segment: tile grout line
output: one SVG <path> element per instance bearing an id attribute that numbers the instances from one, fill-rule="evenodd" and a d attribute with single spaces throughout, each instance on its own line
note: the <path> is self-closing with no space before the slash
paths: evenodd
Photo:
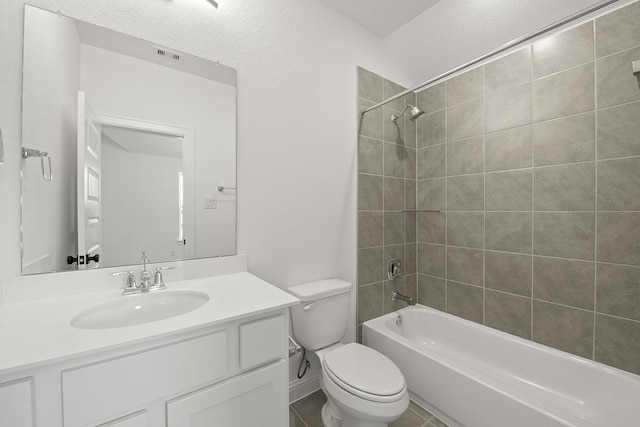
<path id="1" fill-rule="evenodd" d="M 595 51 L 595 42 L 594 44 L 594 61 L 602 60 L 606 58 L 609 58 L 615 55 L 627 53 L 632 50 L 637 49 L 640 45 L 640 44 L 621 50 L 605 55 L 598 57 L 597 58 L 597 54 Z M 594 26 L 595 26 L 595 22 L 597 18 L 593 18 Z M 594 29 L 594 39 L 595 37 L 595 28 Z M 631 2 L 633 3 L 628 3 L 631 4 L 636 2 Z M 612 12 L 611 10 L 609 13 Z"/>
<path id="2" fill-rule="evenodd" d="M 448 173 L 447 160 L 447 153 L 445 148 L 445 176 L 444 180 L 445 188 L 444 206 L 445 216 L 444 245 L 444 300 L 445 312 L 449 313 L 448 282 L 448 208 L 448 177 L 446 177 Z M 448 105 L 448 94 L 449 80 L 444 80 L 444 104 L 445 108 L 444 115 L 444 144 L 448 142 L 448 122 L 449 118 L 448 115 L 449 110 Z"/>
<path id="3" fill-rule="evenodd" d="M 593 263 L 623 267 L 640 268 L 640 264 L 626 264 L 603 261 L 599 261 L 594 259 L 586 260 L 588 259 L 570 258 L 544 254 L 529 253 L 508 251 L 496 249 L 488 248 L 484 250 L 491 252 L 520 256 L 531 256 L 539 258 L 543 258 L 569 261 L 583 263 Z M 417 241 L 416 243 L 424 245 L 441 246 L 449 246 L 453 248 L 469 249 L 478 250 L 482 250 L 482 248 L 468 246 L 448 245 L 442 243 Z M 373 247 L 366 247 L 361 249 L 372 249 L 381 248 L 381 246 L 377 246 Z M 481 213 L 475 211 L 472 213 Z M 631 213 L 637 213 L 636 211 Z"/>
<path id="4" fill-rule="evenodd" d="M 483 174 L 483 231 L 482 254 L 482 278 L 483 300 L 482 309 L 483 307 L 483 325 L 486 325 L 486 245 L 486 144 L 487 122 L 487 110 L 486 101 L 487 97 L 486 82 L 486 64 L 482 66 L 483 77 L 484 113 L 483 151 L 483 166 L 482 170 Z"/>
<path id="5" fill-rule="evenodd" d="M 430 418 L 426 418 L 422 416 L 422 415 L 412 408 L 411 409 L 411 404 L 407 409 L 411 411 L 415 414 L 420 418 L 426 422 L 428 422 L 435 416 L 431 414 L 431 416 Z M 422 409 L 424 409 L 423 407 Z"/>
<path id="6" fill-rule="evenodd" d="M 499 169 L 487 171 L 484 174 L 499 174 L 526 171 L 577 165 L 606 162 L 630 159 L 636 159 L 640 158 L 640 154 L 634 154 L 622 156 L 599 159 L 583 160 L 563 163 L 539 165 L 508 169 Z M 473 176 L 483 174 L 483 172 L 472 172 L 468 173 L 442 176 L 436 176 L 424 178 L 418 178 L 417 181 L 423 181 L 435 179 Z M 424 150 L 441 145 L 446 145 L 443 143 L 422 148 L 417 151 Z M 363 172 L 359 172 L 364 175 L 379 176 L 382 176 L 378 174 Z M 446 143 L 451 144 L 468 140 L 466 139 Z M 483 135 L 477 135 L 469 139 L 477 138 Z"/>
<path id="7" fill-rule="evenodd" d="M 298 413 L 293 406 L 293 404 L 290 404 L 289 406 L 290 408 L 302 422 L 303 423 L 305 427 L 308 427 L 308 425 L 305 420 L 304 420 L 300 414 L 298 414 Z"/>
<path id="8" fill-rule="evenodd" d="M 532 212 L 535 208 L 535 152 L 534 129 L 534 112 L 533 89 L 534 67 L 534 50 L 533 43 L 530 47 L 532 89 L 531 100 L 531 126 L 530 130 L 531 144 L 531 162 L 532 172 L 531 177 L 532 183 L 531 206 Z M 531 278 L 530 295 L 530 335 L 529 339 L 533 341 L 534 337 L 534 282 L 535 278 L 534 273 L 534 254 L 535 216 L 533 213 L 531 215 Z"/>
<path id="9" fill-rule="evenodd" d="M 532 299 L 543 303 L 565 308 L 576 310 L 589 313 L 593 312 L 593 310 L 587 308 L 579 307 L 539 298 L 532 298 L 528 296 L 494 288 L 487 288 L 487 291 L 494 292 L 520 298 Z M 604 312 L 596 312 L 596 314 L 640 324 L 640 318 L 638 319 L 631 318 Z M 466 286 L 470 286 L 481 290 L 482 286 L 454 280 L 453 280 L 449 280 L 450 282 Z M 436 279 L 445 280 L 441 277 L 419 273 L 419 275 Z"/>
<path id="10" fill-rule="evenodd" d="M 359 315 L 359 311 L 358 307 L 360 298 L 359 294 L 360 278 L 360 255 L 361 249 L 359 244 L 360 236 L 360 200 L 361 194 L 360 190 L 361 176 L 359 169 L 360 161 L 360 147 L 362 127 L 364 119 L 364 115 L 360 113 L 360 107 L 362 104 L 362 97 L 360 97 L 359 91 L 361 83 L 360 80 L 360 73 L 356 70 L 356 85 L 358 111 L 356 123 L 357 127 L 356 144 L 356 170 L 357 174 L 356 185 L 356 274 L 355 283 L 356 287 L 355 292 L 355 313 L 356 335 L 356 341 L 357 337 Z M 295 413 L 295 411 L 291 405 L 290 406 Z"/>
<path id="11" fill-rule="evenodd" d="M 607 313 L 601 312 L 596 312 L 596 314 L 598 314 L 602 316 L 606 316 L 617 319 L 627 321 L 636 323 L 640 324 L 640 319 L 635 319 Z"/>
<path id="12" fill-rule="evenodd" d="M 383 204 L 382 225 L 383 223 L 382 236 L 382 267 L 381 294 L 380 296 L 381 300 L 381 313 L 378 315 L 383 315 L 385 311 L 384 286 L 385 282 L 386 250 L 385 231 L 386 233 L 386 217 L 387 211 L 386 207 L 387 197 L 386 187 L 387 179 L 385 145 L 386 142 L 383 142 L 382 163 L 383 161 L 383 192 L 382 196 Z M 385 130 L 387 126 L 384 113 L 384 106 L 381 107 L 382 113 L 382 139 L 385 140 Z M 385 100 L 384 81 L 386 80 L 382 77 L 382 96 Z"/>
<path id="13" fill-rule="evenodd" d="M 607 110 L 627 106 L 633 104 L 640 103 L 640 100 L 633 100 L 613 105 L 600 107 L 596 107 L 590 110 L 582 111 L 575 113 L 566 114 L 555 117 L 535 121 L 532 116 L 531 123 L 515 126 L 511 126 L 493 131 L 485 132 L 485 134 L 492 135 L 514 129 L 522 128 L 528 126 L 532 126 L 576 117 L 586 115 L 593 113 L 597 110 Z M 448 142 L 458 142 L 482 136 L 484 134 L 476 134 L 453 140 Z M 424 149 L 433 146 L 445 144 L 447 141 L 444 142 L 433 144 L 423 147 L 415 147 L 418 149 Z M 382 140 L 371 136 L 361 135 L 365 137 L 376 140 Z M 424 116 L 428 116 L 435 113 L 429 113 Z M 439 112 L 445 111 L 445 109 L 436 111 Z M 476 98 L 475 101 L 477 101 L 481 98 Z M 541 165 L 544 166 L 552 166 L 550 165 Z"/>
<path id="14" fill-rule="evenodd" d="M 570 71 L 574 71 L 579 68 L 590 64 L 592 62 L 595 68 L 595 55 L 594 58 L 576 65 L 574 65 L 568 68 L 562 69 L 549 74 L 543 75 L 536 78 L 532 72 L 532 83 L 537 81 L 541 81 L 550 78 L 555 77 L 559 75 Z M 554 35 L 550 35 L 548 38 L 554 37 Z M 585 25 L 588 21 L 584 23 Z"/>
<path id="15" fill-rule="evenodd" d="M 418 261 L 418 230 L 419 226 L 418 225 L 419 217 L 416 212 L 415 219 L 415 233 L 414 237 L 415 243 L 415 269 L 416 277 L 415 282 L 416 302 L 420 301 L 419 284 L 419 279 L 418 272 L 419 268 Z M 414 121 L 415 143 L 416 152 L 414 170 L 414 200 L 415 208 L 417 211 L 418 195 L 418 187 L 417 183 L 418 171 L 418 121 Z M 414 93 L 415 101 L 417 107 L 418 103 L 418 93 Z"/>
<path id="16" fill-rule="evenodd" d="M 594 157 L 595 161 L 594 174 L 594 208 L 595 212 L 594 225 L 594 260 L 596 260 L 594 265 L 593 316 L 592 345 L 592 351 L 591 358 L 595 361 L 596 343 L 597 301 L 597 293 L 598 281 L 597 279 L 598 265 L 597 261 L 598 257 L 598 225 L 598 137 L 598 77 L 597 57 L 597 48 L 596 21 L 594 18 L 593 25 L 594 81 Z"/>
<path id="17" fill-rule="evenodd" d="M 604 110 L 608 110 L 620 107 L 630 106 L 629 105 L 640 103 L 640 99 L 636 99 L 636 100 L 629 101 L 616 104 L 608 106 L 603 106 L 595 109 L 600 111 Z"/>

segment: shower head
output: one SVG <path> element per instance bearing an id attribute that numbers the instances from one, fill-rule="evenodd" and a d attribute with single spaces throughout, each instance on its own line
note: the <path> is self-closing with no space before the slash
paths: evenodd
<path id="1" fill-rule="evenodd" d="M 399 118 L 403 116 L 407 109 L 411 109 L 410 112 L 410 120 L 413 121 L 421 116 L 426 113 L 425 112 L 416 107 L 411 105 L 407 105 L 399 116 L 393 115 L 391 116 L 391 120 L 395 123 Z"/>

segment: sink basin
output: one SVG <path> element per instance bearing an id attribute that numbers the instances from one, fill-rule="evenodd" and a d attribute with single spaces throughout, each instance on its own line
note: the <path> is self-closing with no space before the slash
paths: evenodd
<path id="1" fill-rule="evenodd" d="M 74 327 L 81 329 L 110 329 L 136 325 L 166 319 L 190 312 L 202 306 L 209 300 L 209 296 L 205 293 L 189 291 L 161 291 L 150 293 L 144 293 L 131 296 L 124 296 L 115 301 L 95 306 L 79 313 L 71 319 L 70 323 Z"/>

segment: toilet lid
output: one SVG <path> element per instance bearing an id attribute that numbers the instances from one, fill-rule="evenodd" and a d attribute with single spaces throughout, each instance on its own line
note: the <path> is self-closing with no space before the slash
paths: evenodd
<path id="1" fill-rule="evenodd" d="M 382 354 L 368 347 L 355 343 L 350 343 L 329 352 L 325 355 L 323 363 L 330 377 L 343 388 L 348 390 L 352 388 L 359 392 L 374 396 L 392 396 L 402 392 L 406 385 L 404 377 L 396 365 L 388 358 Z"/>

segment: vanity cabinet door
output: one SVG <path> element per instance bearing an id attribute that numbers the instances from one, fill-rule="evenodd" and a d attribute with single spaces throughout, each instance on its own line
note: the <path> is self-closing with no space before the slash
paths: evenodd
<path id="1" fill-rule="evenodd" d="M 148 427 L 147 420 L 147 416 L 146 411 L 141 411 L 134 414 L 123 417 L 105 424 L 101 424 L 101 425 L 97 427 Z"/>
<path id="2" fill-rule="evenodd" d="M 203 427 L 218 426 L 239 427 L 250 426 L 273 427 L 280 427 L 288 425 L 288 404 L 287 363 L 284 359 L 273 364 L 168 402 L 167 407 L 167 415 L 168 427 Z"/>
<path id="3" fill-rule="evenodd" d="M 32 393 L 31 395 L 32 385 L 30 378 L 4 384 L 0 384 L 0 426 L 23 427 L 31 427 L 34 425 L 33 420 Z"/>

